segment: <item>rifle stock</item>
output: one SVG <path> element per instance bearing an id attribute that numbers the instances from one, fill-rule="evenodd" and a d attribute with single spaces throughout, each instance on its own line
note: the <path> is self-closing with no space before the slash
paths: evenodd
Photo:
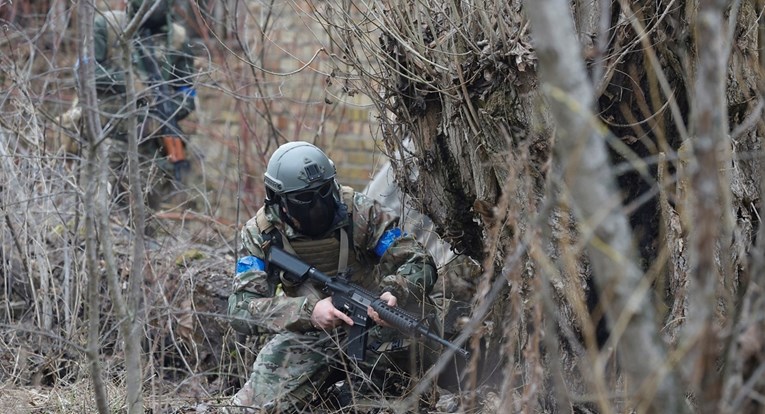
<path id="1" fill-rule="evenodd" d="M 415 316 L 398 307 L 391 307 L 376 295 L 340 277 L 330 277 L 276 246 L 271 246 L 269 256 L 269 264 L 273 265 L 287 273 L 293 282 L 303 283 L 310 279 L 318 283 L 323 287 L 324 291 L 332 296 L 334 306 L 345 313 L 353 320 L 354 324 L 350 329 L 347 353 L 354 359 L 364 359 L 368 334 L 367 330 L 373 326 L 374 322 L 367 314 L 367 308 L 371 306 L 379 314 L 381 319 L 405 334 L 417 338 L 424 338 L 450 349 L 463 358 L 470 359 L 470 352 L 454 344 L 431 331 L 425 323 Z"/>

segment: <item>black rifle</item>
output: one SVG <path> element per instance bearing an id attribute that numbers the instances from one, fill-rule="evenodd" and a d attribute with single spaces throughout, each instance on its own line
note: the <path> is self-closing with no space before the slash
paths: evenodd
<path id="1" fill-rule="evenodd" d="M 276 246 L 271 246 L 269 257 L 269 264 L 273 265 L 286 272 L 290 277 L 291 282 L 302 283 L 309 279 L 319 283 L 325 292 L 331 295 L 334 307 L 344 312 L 352 319 L 354 324 L 350 328 L 347 353 L 353 358 L 359 360 L 364 359 L 366 347 L 368 329 L 374 325 L 374 321 L 367 315 L 367 310 L 370 306 L 379 314 L 381 319 L 405 334 L 415 337 L 422 337 L 451 349 L 465 359 L 469 359 L 470 353 L 466 350 L 444 339 L 432 332 L 424 322 L 400 308 L 390 306 L 376 295 L 352 283 L 341 277 L 330 277 Z"/>
<path id="2" fill-rule="evenodd" d="M 153 49 L 151 32 L 142 31 L 137 47 L 141 61 L 148 76 L 148 87 L 156 93 L 155 103 L 150 111 L 161 122 L 160 135 L 162 139 L 162 146 L 169 161 L 173 163 L 175 180 L 181 183 L 183 174 L 191 167 L 185 156 L 184 134 L 178 124 L 173 108 L 171 95 L 167 83 L 164 79 L 159 65 L 151 52 L 146 49 Z"/>

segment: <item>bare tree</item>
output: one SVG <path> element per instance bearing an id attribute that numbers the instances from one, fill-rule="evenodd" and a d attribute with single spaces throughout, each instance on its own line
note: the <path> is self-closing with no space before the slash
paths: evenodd
<path id="1" fill-rule="evenodd" d="M 476 302 L 479 309 L 485 297 L 510 299 L 495 302 L 480 334 L 502 353 L 503 376 L 483 378 L 502 382 L 504 406 L 515 411 L 589 409 L 681 412 L 686 408 L 732 412 L 755 403 L 759 349 L 748 338 L 761 327 L 747 318 L 760 302 L 751 295 L 749 260 L 758 256 L 754 241 L 761 210 L 761 76 L 756 28 L 763 5 L 749 2 L 629 2 L 623 1 L 521 2 L 449 2 L 409 3 L 392 0 L 373 4 L 336 2 L 316 7 L 334 36 L 361 89 L 377 97 L 383 140 L 397 167 L 399 183 L 413 201 L 413 206 L 431 217 L 446 239 L 459 251 L 483 261 L 485 271 Z M 516 253 L 526 251 L 520 265 Z"/>
<path id="2" fill-rule="evenodd" d="M 616 328 L 611 332 L 615 342 L 620 342 L 619 360 L 629 378 L 625 381 L 632 385 L 624 391 L 635 400 L 627 406 L 642 406 L 643 410 L 662 412 L 684 412 L 672 375 L 662 373 L 666 352 L 654 323 L 655 316 L 646 300 L 648 289 L 642 282 L 644 278 L 643 272 L 638 266 L 632 242 L 632 233 L 617 190 L 615 175 L 610 165 L 604 135 L 590 109 L 594 107 L 594 90 L 587 77 L 570 12 L 569 4 L 565 1 L 541 1 L 526 4 L 540 67 L 540 79 L 557 126 L 555 137 L 555 170 L 571 200 L 569 205 L 576 213 L 581 233 L 586 240 L 588 256 L 593 269 L 592 274 L 599 291 L 611 298 L 605 304 L 608 323 Z"/>
<path id="3" fill-rule="evenodd" d="M 690 189 L 684 201 L 686 212 L 685 223 L 696 223 L 689 230 L 690 249 L 688 308 L 681 346 L 690 350 L 683 367 L 692 392 L 697 396 L 699 412 L 717 412 L 721 409 L 724 377 L 716 375 L 723 338 L 720 331 L 732 323 L 724 320 L 730 317 L 731 303 L 724 290 L 733 286 L 735 275 L 726 247 L 732 243 L 733 223 L 730 187 L 731 182 L 727 167 L 731 160 L 726 93 L 728 50 L 731 39 L 727 39 L 724 21 L 726 2 L 701 0 L 696 18 L 696 46 L 698 61 L 692 97 L 695 105 L 692 109 L 691 124 L 695 132 L 689 142 L 693 155 L 689 161 L 686 174 Z M 716 323 L 715 306 L 719 297 L 726 308 L 721 325 Z"/>
<path id="4" fill-rule="evenodd" d="M 83 177 L 85 182 L 84 200 L 87 255 L 88 283 L 88 357 L 92 382 L 94 386 L 96 403 L 99 413 L 104 414 L 109 412 L 107 394 L 100 367 L 100 342 L 101 300 L 100 296 L 101 274 L 98 263 L 98 242 L 96 234 L 98 211 L 104 211 L 103 192 L 98 190 L 99 172 L 105 169 L 104 153 L 97 150 L 104 147 L 98 145 L 103 133 L 99 115 L 95 84 L 95 70 L 93 50 L 93 27 L 94 7 L 90 2 L 80 1 L 78 7 L 79 17 L 79 28 L 81 43 L 79 48 L 82 64 L 79 66 L 77 76 L 81 81 L 78 86 L 80 99 L 86 109 L 83 114 L 84 136 L 88 143 L 88 156 Z"/>
<path id="5" fill-rule="evenodd" d="M 83 42 L 79 54 L 82 58 L 78 73 L 80 81 L 80 96 L 85 108 L 86 134 L 89 139 L 90 148 L 85 177 L 88 183 L 85 202 L 87 211 L 94 216 L 86 216 L 86 220 L 96 220 L 101 238 L 101 251 L 106 262 L 106 270 L 112 301 L 115 305 L 125 349 L 125 364 L 128 413 L 140 413 L 144 412 L 143 397 L 143 384 L 144 380 L 142 343 L 145 315 L 143 296 L 144 288 L 144 242 L 145 216 L 141 178 L 138 156 L 136 97 L 132 58 L 132 37 L 138 27 L 140 20 L 150 9 L 150 2 L 144 3 L 126 29 L 120 35 L 118 42 L 123 49 L 124 61 L 120 63 L 126 70 L 126 99 L 133 115 L 128 118 L 128 168 L 131 212 L 135 225 L 132 260 L 127 297 L 123 295 L 111 234 L 106 184 L 109 182 L 108 159 L 109 146 L 101 126 L 95 87 L 95 59 L 93 53 L 93 19 L 95 15 L 95 5 L 90 1 L 83 0 L 80 4 L 80 25 Z M 98 307 L 98 269 L 95 263 L 96 255 L 93 251 L 89 256 L 91 267 L 91 280 L 89 285 L 90 299 L 95 302 L 91 305 L 91 316 L 96 317 L 89 336 L 90 356 L 94 374 L 94 382 L 100 382 L 96 360 L 98 341 L 98 320 L 92 307 Z M 98 384 L 97 401 L 102 412 L 107 412 L 105 395 L 102 384 Z M 95 250 L 95 230 L 89 227 L 89 247 Z"/>
<path id="6" fill-rule="evenodd" d="M 332 150 L 348 106 L 372 104 L 376 110 L 374 142 L 391 158 L 397 179 L 411 207 L 427 215 L 456 252 L 482 262 L 483 275 L 467 274 L 476 293 L 462 336 L 476 351 L 460 384 L 462 409 L 469 412 L 478 402 L 502 412 L 758 412 L 764 392 L 763 301 L 762 148 L 764 2 L 605 0 L 366 2 L 338 0 L 280 3 L 235 1 L 183 4 L 206 44 L 204 76 L 208 92 L 226 96 L 223 105 L 207 108 L 200 124 L 205 141 L 219 140 L 224 164 L 238 165 L 236 174 L 221 173 L 204 205 L 215 207 L 240 188 L 245 217 L 262 203 L 261 171 L 269 153 L 279 142 L 307 137 Z M 0 355 L 0 380 L 18 384 L 40 384 L 58 377 L 75 378 L 80 330 L 87 328 L 87 359 L 100 413 L 127 402 L 128 412 L 142 411 L 146 395 L 159 411 L 163 392 L 141 388 L 148 371 L 152 388 L 176 368 L 162 366 L 169 359 L 194 382 L 206 356 L 215 355 L 214 378 L 240 378 L 235 366 L 253 355 L 233 352 L 225 329 L 205 331 L 223 310 L 225 271 L 233 246 L 231 229 L 216 233 L 218 247 L 198 248 L 211 258 L 204 266 L 176 250 L 146 251 L 141 226 L 147 214 L 143 209 L 134 135 L 130 137 L 131 236 L 115 232 L 105 188 L 107 151 L 98 117 L 90 64 L 79 65 L 79 96 L 85 115 L 82 130 L 63 129 L 55 116 L 73 95 L 73 81 L 67 78 L 67 37 L 55 32 L 70 21 L 66 2 L 16 2 L 0 11 L 8 29 L 0 35 L 0 139 L 3 284 L 0 347 L 20 350 L 14 360 Z M 77 2 L 78 58 L 86 63 L 94 1 Z M 403 409 L 416 403 L 445 364 L 439 364 L 420 381 Z M 83 152 L 61 153 L 51 138 L 69 136 Z M 105 380 L 125 373 L 126 399 Z M 301 23 L 282 32 L 285 15 Z M 217 277 L 214 283 L 198 281 L 203 273 Z M 88 276 L 87 296 L 77 285 Z M 225 119 L 225 124 L 205 125 L 211 118 Z M 179 232 L 169 245 L 187 241 Z M 198 310 L 203 294 L 210 307 Z"/>

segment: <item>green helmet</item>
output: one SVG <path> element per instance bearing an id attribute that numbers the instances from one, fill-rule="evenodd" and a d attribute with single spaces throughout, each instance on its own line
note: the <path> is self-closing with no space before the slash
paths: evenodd
<path id="1" fill-rule="evenodd" d="M 264 178 L 266 190 L 266 201 L 270 204 L 278 204 L 282 207 L 281 211 L 288 217 L 301 233 L 313 237 L 323 235 L 335 222 L 340 205 L 339 194 L 339 187 L 335 180 L 336 172 L 335 165 L 321 149 L 307 142 L 297 141 L 282 145 L 274 153 L 269 160 Z"/>
<path id="2" fill-rule="evenodd" d="M 265 175 L 265 185 L 268 191 L 267 197 L 273 201 L 272 197 L 307 189 L 319 183 L 323 183 L 334 178 L 336 174 L 336 170 L 334 164 L 321 149 L 307 142 L 297 141 L 281 145 L 274 153 L 269 160 Z"/>

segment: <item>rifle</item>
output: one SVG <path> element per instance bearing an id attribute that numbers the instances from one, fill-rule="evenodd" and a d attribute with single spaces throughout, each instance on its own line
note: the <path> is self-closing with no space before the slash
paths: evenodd
<path id="1" fill-rule="evenodd" d="M 271 246 L 269 256 L 269 263 L 281 269 L 291 276 L 290 282 L 302 283 L 309 279 L 319 283 L 325 292 L 331 295 L 334 306 L 345 313 L 353 320 L 354 324 L 350 327 L 349 340 L 347 352 L 353 358 L 357 360 L 364 359 L 368 334 L 367 330 L 374 325 L 374 321 L 368 316 L 367 310 L 370 305 L 379 314 L 381 319 L 400 331 L 413 337 L 422 337 L 453 350 L 459 355 L 466 360 L 470 358 L 470 352 L 433 333 L 420 319 L 398 307 L 391 307 L 376 295 L 352 283 L 341 277 L 330 277 L 276 246 Z"/>
<path id="2" fill-rule="evenodd" d="M 185 156 L 185 145 L 183 139 L 184 134 L 178 124 L 171 104 L 172 98 L 167 83 L 162 76 L 160 67 L 156 60 L 146 49 L 152 47 L 151 33 L 142 32 L 138 46 L 139 55 L 148 76 L 148 87 L 157 92 L 156 103 L 150 111 L 159 119 L 161 124 L 160 133 L 162 140 L 162 146 L 169 161 L 174 165 L 174 178 L 180 183 L 184 172 L 191 167 Z"/>

